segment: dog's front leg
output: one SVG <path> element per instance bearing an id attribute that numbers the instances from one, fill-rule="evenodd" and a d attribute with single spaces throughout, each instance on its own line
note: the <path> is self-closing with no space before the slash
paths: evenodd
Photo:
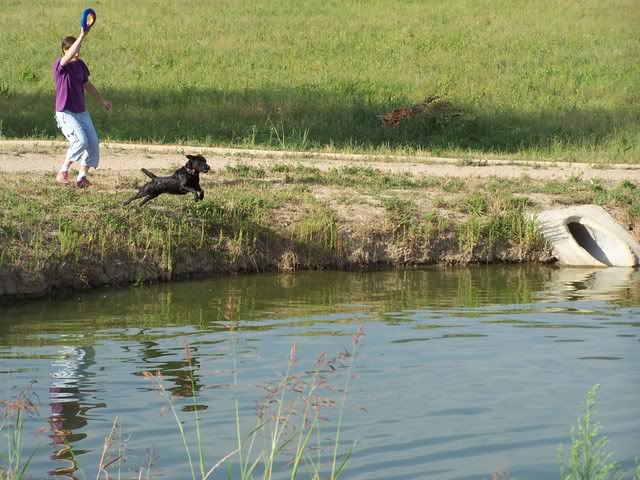
<path id="1" fill-rule="evenodd" d="M 199 193 L 199 199 L 202 200 L 204 199 L 204 192 L 201 188 L 198 193 Z"/>
<path id="2" fill-rule="evenodd" d="M 184 186 L 181 188 L 187 192 L 192 193 L 194 196 L 195 201 L 198 202 L 200 199 L 198 191 L 190 187 Z"/>

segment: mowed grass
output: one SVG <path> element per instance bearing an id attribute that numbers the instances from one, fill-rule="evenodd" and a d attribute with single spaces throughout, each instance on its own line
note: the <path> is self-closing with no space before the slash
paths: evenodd
<path id="1" fill-rule="evenodd" d="M 419 153 L 439 155 L 564 160 L 598 163 L 622 162 L 637 163 L 640 158 L 640 35 L 640 3 L 635 0 L 525 1 L 454 0 L 346 1 L 341 2 L 226 0 L 210 3 L 112 0 L 108 2 L 3 0 L 0 23 L 0 136 L 6 138 L 62 138 L 53 119 L 53 86 L 51 67 L 64 35 L 78 35 L 80 11 L 89 4 L 97 10 L 98 20 L 81 51 L 91 70 L 93 83 L 115 104 L 112 114 L 102 113 L 91 99 L 89 106 L 102 140 L 178 143 L 328 151 Z M 397 128 L 383 128 L 380 116 L 396 108 L 411 105 L 433 95 L 443 97 L 457 116 L 445 111 L 408 118 Z"/>

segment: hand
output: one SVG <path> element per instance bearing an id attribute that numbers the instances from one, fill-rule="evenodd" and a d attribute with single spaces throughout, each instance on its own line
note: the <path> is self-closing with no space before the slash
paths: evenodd
<path id="1" fill-rule="evenodd" d="M 85 31 L 81 26 L 81 31 L 79 37 L 80 38 L 82 39 L 88 35 L 89 31 Z"/>
<path id="2" fill-rule="evenodd" d="M 109 112 L 112 110 L 112 103 L 109 101 L 105 99 L 103 99 L 101 103 L 104 109 Z"/>

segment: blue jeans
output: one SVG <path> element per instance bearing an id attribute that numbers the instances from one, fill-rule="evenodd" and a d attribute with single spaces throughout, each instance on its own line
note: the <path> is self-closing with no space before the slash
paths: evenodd
<path id="1" fill-rule="evenodd" d="M 68 150 L 66 157 L 67 161 L 79 162 L 82 165 L 97 168 L 99 163 L 99 140 L 91 119 L 88 112 L 74 113 L 66 110 L 61 112 L 56 112 L 55 118 L 58 126 L 64 135 L 71 144 Z"/>

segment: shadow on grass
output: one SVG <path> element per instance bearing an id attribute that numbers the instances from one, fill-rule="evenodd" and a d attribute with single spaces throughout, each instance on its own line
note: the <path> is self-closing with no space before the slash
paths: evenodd
<path id="1" fill-rule="evenodd" d="M 168 143 L 188 142 L 211 145 L 263 146 L 285 149 L 323 148 L 413 148 L 433 151 L 471 150 L 489 153 L 512 153 L 527 150 L 551 152 L 558 148 L 602 149 L 618 154 L 634 148 L 632 136 L 640 114 L 636 107 L 621 111 L 572 109 L 526 112 L 511 108 L 488 105 L 480 110 L 473 106 L 455 103 L 455 99 L 448 99 L 452 110 L 420 115 L 405 120 L 396 128 L 385 128 L 380 117 L 397 108 L 413 105 L 422 99 L 395 98 L 384 101 L 376 100 L 375 92 L 359 89 L 357 85 L 341 85 L 334 90 L 322 89 L 309 85 L 296 88 L 272 88 L 231 91 L 186 87 L 165 91 L 129 90 L 104 91 L 105 95 L 113 102 L 114 109 L 111 115 L 99 110 L 91 98 L 87 101 L 101 138 L 117 141 L 148 141 Z M 57 129 L 53 115 L 53 93 L 30 95 L 0 94 L 0 135 L 7 137 L 62 137 Z"/>

